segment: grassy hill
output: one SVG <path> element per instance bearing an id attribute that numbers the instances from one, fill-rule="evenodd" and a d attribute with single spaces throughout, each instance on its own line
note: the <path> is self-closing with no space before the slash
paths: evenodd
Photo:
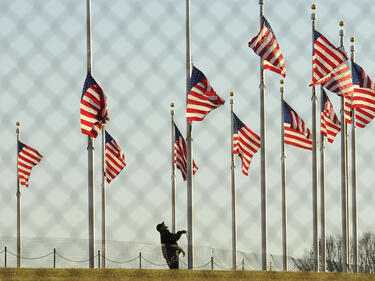
<path id="1" fill-rule="evenodd" d="M 200 271 L 178 270 L 174 271 L 164 270 L 150 270 L 128 269 L 51 269 L 39 268 L 35 269 L 27 268 L 18 269 L 14 268 L 0 268 L 0 280 L 12 281 L 13 280 L 21 281 L 25 280 L 30 281 L 38 280 L 49 281 L 73 281 L 77 280 L 84 281 L 122 281 L 126 280 L 137 281 L 169 281 L 176 280 L 183 281 L 187 280 L 192 281 L 237 281 L 250 280 L 254 281 L 283 280 L 293 281 L 314 280 L 321 280 L 360 281 L 375 280 L 375 274 L 316 273 L 310 272 L 275 272 L 253 271 Z"/>

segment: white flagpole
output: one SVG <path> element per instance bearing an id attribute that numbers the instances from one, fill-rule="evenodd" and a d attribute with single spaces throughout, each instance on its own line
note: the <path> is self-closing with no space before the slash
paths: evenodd
<path id="1" fill-rule="evenodd" d="M 351 118 L 352 128 L 352 228 L 353 250 L 353 272 L 356 273 L 358 272 L 358 230 L 357 199 L 357 172 L 356 149 L 356 127 L 355 108 L 352 108 L 352 114 Z M 350 40 L 352 44 L 351 47 L 351 58 L 354 63 L 355 57 L 355 48 L 354 44 L 355 40 L 352 36 Z"/>
<path id="2" fill-rule="evenodd" d="M 320 176 L 321 176 L 320 183 L 320 205 L 321 231 L 321 235 L 320 239 L 321 243 L 321 271 L 324 272 L 326 271 L 326 262 L 327 264 L 326 257 L 326 224 L 325 220 L 326 216 L 326 212 L 325 207 L 326 207 L 325 196 L 325 142 L 324 137 L 321 133 L 320 136 Z M 320 88 L 321 96 L 321 105 L 320 103 L 321 111 L 321 115 L 323 111 L 322 103 L 323 87 L 321 84 Z"/>
<path id="3" fill-rule="evenodd" d="M 172 171 L 171 180 L 172 190 L 171 194 L 172 198 L 172 232 L 176 234 L 176 177 L 175 173 L 176 169 L 175 158 L 175 120 L 174 113 L 175 115 L 174 107 L 174 103 L 171 103 L 171 155 L 171 165 Z"/>
<path id="4" fill-rule="evenodd" d="M 89 267 L 94 269 L 95 263 L 95 197 L 94 190 L 95 192 L 94 183 L 94 139 L 88 135 L 88 148 L 87 146 L 88 154 L 88 207 L 89 229 L 88 228 L 89 236 Z M 91 0 L 86 0 L 87 34 L 87 71 L 92 74 L 92 48 L 91 25 Z"/>
<path id="5" fill-rule="evenodd" d="M 102 253 L 101 251 L 102 261 L 101 266 L 102 268 L 106 268 L 106 185 L 105 181 L 106 179 L 105 158 L 105 135 L 106 129 L 105 131 L 105 127 L 103 124 L 102 131 Z"/>
<path id="6" fill-rule="evenodd" d="M 286 184 L 286 162 L 285 164 L 286 158 L 284 138 L 284 84 L 284 80 L 280 80 L 281 88 L 280 86 L 281 102 L 281 174 L 282 176 L 281 180 L 282 184 L 282 229 L 283 251 L 283 270 L 286 271 L 288 270 L 288 257 L 287 234 L 287 207 Z"/>
<path id="7" fill-rule="evenodd" d="M 235 159 L 233 149 L 234 140 L 233 142 L 234 128 L 234 120 L 233 116 L 234 108 L 234 94 L 232 91 L 229 96 L 233 97 L 230 99 L 231 109 L 231 182 L 232 204 L 232 269 L 236 271 L 237 263 L 237 231 L 236 208 L 236 188 L 235 167 Z"/>
<path id="8" fill-rule="evenodd" d="M 261 239 L 262 261 L 262 270 L 267 270 L 268 258 L 268 245 L 267 212 L 267 186 L 266 163 L 266 127 L 265 94 L 265 82 L 264 67 L 264 63 L 262 58 L 260 58 L 260 129 L 261 147 L 260 151 L 261 155 Z M 260 10 L 260 26 L 261 28 L 263 23 L 262 19 L 264 14 L 264 0 L 259 0 Z"/>
<path id="9" fill-rule="evenodd" d="M 315 270 L 319 272 L 319 243 L 318 220 L 318 167 L 317 163 L 318 159 L 317 140 L 317 101 L 316 90 L 315 86 L 312 86 L 312 186 L 313 208 L 313 244 L 314 260 Z M 313 50 L 314 48 L 314 32 L 316 28 L 316 16 L 315 12 L 316 6 L 314 3 L 311 7 L 313 11 L 311 16 L 312 24 L 312 34 Z"/>
<path id="10" fill-rule="evenodd" d="M 17 125 L 16 131 L 16 135 L 17 143 L 16 141 L 17 157 L 17 164 L 16 168 L 17 180 L 17 190 L 16 194 L 17 200 L 17 267 L 20 268 L 21 266 L 22 243 L 21 240 L 21 199 L 20 184 L 18 170 L 18 146 L 20 139 L 20 130 L 19 125 L 20 127 L 20 122 L 16 122 L 16 127 Z"/>
<path id="11" fill-rule="evenodd" d="M 341 180 L 342 216 L 342 224 L 343 246 L 343 271 L 346 272 L 348 271 L 348 261 L 349 261 L 348 257 L 349 253 L 348 242 L 348 202 L 347 179 L 347 126 L 345 120 L 345 112 L 344 108 L 345 104 L 345 100 L 343 96 L 341 96 L 341 158 Z M 341 20 L 339 24 L 341 28 L 339 33 L 340 37 L 340 46 L 343 47 L 344 45 L 344 29 L 343 31 L 344 22 Z"/>
<path id="12" fill-rule="evenodd" d="M 188 237 L 188 269 L 193 269 L 194 263 L 194 250 L 193 227 L 193 169 L 192 160 L 193 150 L 192 141 L 193 143 L 192 134 L 192 122 L 187 122 L 187 180 L 187 203 Z M 189 87 L 189 83 L 191 75 L 191 44 L 190 37 L 191 33 L 190 28 L 190 0 L 186 0 L 186 103 L 187 103 Z"/>

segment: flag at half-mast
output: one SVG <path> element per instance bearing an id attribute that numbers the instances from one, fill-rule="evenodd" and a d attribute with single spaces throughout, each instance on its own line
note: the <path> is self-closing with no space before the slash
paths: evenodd
<path id="1" fill-rule="evenodd" d="M 175 123 L 174 126 L 175 131 L 174 150 L 174 163 L 176 163 L 176 167 L 180 170 L 184 181 L 186 181 L 187 169 L 187 157 L 186 142 L 181 133 L 177 127 Z M 195 163 L 194 158 L 193 161 L 193 175 L 195 174 L 198 169 L 198 168 Z"/>
<path id="2" fill-rule="evenodd" d="M 335 112 L 332 104 L 324 90 L 322 91 L 321 102 L 321 134 L 327 138 L 328 142 L 333 143 L 334 139 L 337 134 L 341 129 L 341 124 Z"/>
<path id="3" fill-rule="evenodd" d="M 362 67 L 352 61 L 352 73 L 354 88 L 354 93 L 351 102 L 352 102 L 351 107 L 355 108 L 355 112 L 356 126 L 363 128 L 374 118 L 375 114 L 375 86 L 371 79 L 365 72 Z M 351 110 L 348 107 L 346 111 Z M 348 102 L 350 107 L 349 100 Z"/>
<path id="4" fill-rule="evenodd" d="M 212 110 L 221 106 L 225 103 L 225 100 L 219 97 L 209 83 L 206 77 L 200 70 L 193 66 L 192 74 L 190 78 L 189 87 L 188 99 L 187 104 L 187 112 L 186 114 L 187 118 L 187 122 L 198 121 L 202 121 L 208 113 L 212 111 Z"/>
<path id="5" fill-rule="evenodd" d="M 300 118 L 298 114 L 284 101 L 283 103 L 284 107 L 284 143 L 296 146 L 302 148 L 312 150 L 312 138 L 310 130 L 307 127 L 305 123 L 302 118 Z"/>
<path id="6" fill-rule="evenodd" d="M 339 95 L 348 96 L 353 94 L 353 84 L 350 70 L 347 63 L 347 56 L 343 48 L 337 48 L 331 43 L 321 34 L 315 30 L 314 33 L 313 62 L 313 77 L 310 86 L 322 84 L 327 89 Z"/>
<path id="7" fill-rule="evenodd" d="M 117 143 L 107 131 L 105 131 L 105 173 L 106 181 L 109 183 L 119 174 L 126 165 L 125 158 L 125 156 L 123 152 Z"/>
<path id="8" fill-rule="evenodd" d="M 81 132 L 91 137 L 96 138 L 103 125 L 109 121 L 107 105 L 107 99 L 103 91 L 90 74 L 91 73 L 87 73 L 82 93 L 80 106 L 80 110 Z"/>
<path id="9" fill-rule="evenodd" d="M 270 25 L 263 15 L 262 20 L 262 25 L 260 30 L 258 34 L 248 43 L 249 47 L 253 49 L 255 53 L 264 59 L 264 69 L 268 69 L 275 72 L 281 74 L 284 78 L 286 75 L 285 63 L 278 43 Z"/>
<path id="10" fill-rule="evenodd" d="M 242 161 L 242 173 L 247 176 L 250 163 L 254 154 L 259 150 L 260 146 L 260 137 L 246 126 L 236 115 L 237 114 L 233 113 L 233 153 L 238 154 Z"/>
<path id="11" fill-rule="evenodd" d="M 40 162 L 43 156 L 36 150 L 26 145 L 19 141 L 18 142 L 18 149 L 17 166 L 17 170 L 19 182 L 20 184 L 25 186 L 28 187 L 28 182 L 31 172 L 32 168 Z"/>

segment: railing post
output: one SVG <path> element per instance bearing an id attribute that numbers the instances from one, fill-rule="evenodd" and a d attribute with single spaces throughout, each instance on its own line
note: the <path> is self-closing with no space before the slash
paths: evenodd
<path id="1" fill-rule="evenodd" d="M 270 261 L 270 265 L 269 270 L 272 271 L 272 261 Z"/>
<path id="2" fill-rule="evenodd" d="M 143 268 L 142 267 L 142 266 L 141 263 L 142 265 L 141 261 L 142 259 L 141 252 L 139 252 L 139 269 Z"/>
<path id="3" fill-rule="evenodd" d="M 242 260 L 242 271 L 244 271 L 244 257 Z"/>
<path id="4" fill-rule="evenodd" d="M 98 250 L 98 268 L 102 267 L 101 266 L 100 261 L 101 263 L 100 258 L 100 250 Z"/>
<path id="5" fill-rule="evenodd" d="M 5 245 L 4 254 L 4 266 L 6 269 L 7 265 L 7 248 Z"/>
<path id="6" fill-rule="evenodd" d="M 56 248 L 54 248 L 53 251 L 53 268 L 56 268 Z"/>
<path id="7" fill-rule="evenodd" d="M 211 270 L 215 269 L 214 268 L 214 258 L 215 257 L 211 256 Z"/>

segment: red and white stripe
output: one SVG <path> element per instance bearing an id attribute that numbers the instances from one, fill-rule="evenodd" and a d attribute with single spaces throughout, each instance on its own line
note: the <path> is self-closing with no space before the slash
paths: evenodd
<path id="1" fill-rule="evenodd" d="M 349 96 L 354 94 L 354 89 L 352 79 L 351 72 L 346 62 L 344 62 L 334 69 L 331 72 L 331 73 L 327 76 L 331 78 L 325 82 L 323 86 L 327 89 L 337 94 L 345 96 Z"/>
<path id="2" fill-rule="evenodd" d="M 184 181 L 186 181 L 187 175 L 187 159 L 186 142 L 185 140 L 182 136 L 176 125 L 175 126 L 175 132 L 174 153 L 174 162 L 176 163 L 176 167 L 180 170 Z M 193 161 L 193 175 L 195 174 L 198 169 L 198 168 L 195 163 L 194 158 Z"/>
<path id="3" fill-rule="evenodd" d="M 360 89 L 360 94 L 358 91 L 355 87 L 355 94 L 351 97 L 344 97 L 344 103 L 345 121 L 351 125 L 351 111 L 352 103 L 355 110 L 355 116 L 356 126 L 360 128 L 364 128 L 367 124 L 371 122 L 375 116 L 375 91 L 368 89 Z"/>
<path id="4" fill-rule="evenodd" d="M 284 143 L 288 144 L 302 148 L 312 150 L 312 140 L 310 131 L 307 127 L 305 123 L 302 118 L 300 118 L 298 114 L 284 101 Z"/>
<path id="5" fill-rule="evenodd" d="M 198 121 L 202 121 L 208 113 L 212 111 L 212 110 L 221 106 L 226 102 L 217 95 L 202 72 L 200 72 L 197 68 L 193 67 L 191 82 L 193 85 L 190 90 L 188 95 L 187 108 L 187 112 L 186 114 L 187 118 L 187 122 Z"/>
<path id="6" fill-rule="evenodd" d="M 260 138 L 257 134 L 251 131 L 246 125 L 239 129 L 238 129 L 237 133 L 233 133 L 233 153 L 238 154 L 242 161 L 242 173 L 247 176 L 248 172 L 249 166 L 254 155 L 259 149 L 261 145 Z"/>
<path id="7" fill-rule="evenodd" d="M 333 143 L 334 139 L 337 134 L 341 129 L 341 124 L 335 112 L 334 111 L 333 106 L 327 96 L 324 106 L 324 110 L 321 114 L 321 134 L 327 138 L 328 142 Z"/>
<path id="8" fill-rule="evenodd" d="M 315 31 L 315 37 L 318 37 L 314 42 L 313 68 L 313 76 L 311 85 L 316 85 L 321 84 L 327 81 L 327 76 L 337 67 L 346 61 L 347 57 L 346 54 L 332 44 L 322 35 L 319 32 Z"/>
<path id="9" fill-rule="evenodd" d="M 111 137 L 106 141 L 105 148 L 105 177 L 107 182 L 110 183 L 123 169 L 126 165 L 125 158 L 125 156 L 123 152 L 115 140 Z"/>
<path id="10" fill-rule="evenodd" d="M 268 69 L 275 72 L 281 74 L 284 78 L 286 74 L 285 64 L 282 53 L 281 54 L 280 48 L 275 36 L 272 31 L 268 22 L 264 19 L 262 26 L 259 32 L 249 43 L 249 47 L 253 49 L 255 53 L 264 59 L 264 69 Z"/>
<path id="11" fill-rule="evenodd" d="M 307 137 L 303 134 L 295 129 L 291 128 L 289 123 L 284 123 L 284 143 L 288 144 L 302 148 L 312 150 L 312 139 Z"/>
<path id="12" fill-rule="evenodd" d="M 352 106 L 355 110 L 356 122 L 356 126 L 363 128 L 375 117 L 375 86 L 371 79 L 359 65 L 353 62 L 352 63 L 352 67 L 353 77 L 355 77 L 354 90 L 354 94 L 352 97 Z"/>
<path id="13" fill-rule="evenodd" d="M 81 100 L 80 106 L 80 110 L 81 132 L 92 137 L 96 138 L 102 127 L 105 124 L 109 121 L 107 105 L 107 99 L 101 88 L 95 81 L 89 73 L 85 81 L 84 90 Z"/>
<path id="14" fill-rule="evenodd" d="M 18 170 L 18 175 L 19 183 L 24 186 L 28 187 L 28 182 L 32 168 L 40 162 L 43 156 L 36 150 L 30 147 L 19 142 L 19 146 L 23 147 L 19 149 L 18 156 L 17 166 Z"/>

